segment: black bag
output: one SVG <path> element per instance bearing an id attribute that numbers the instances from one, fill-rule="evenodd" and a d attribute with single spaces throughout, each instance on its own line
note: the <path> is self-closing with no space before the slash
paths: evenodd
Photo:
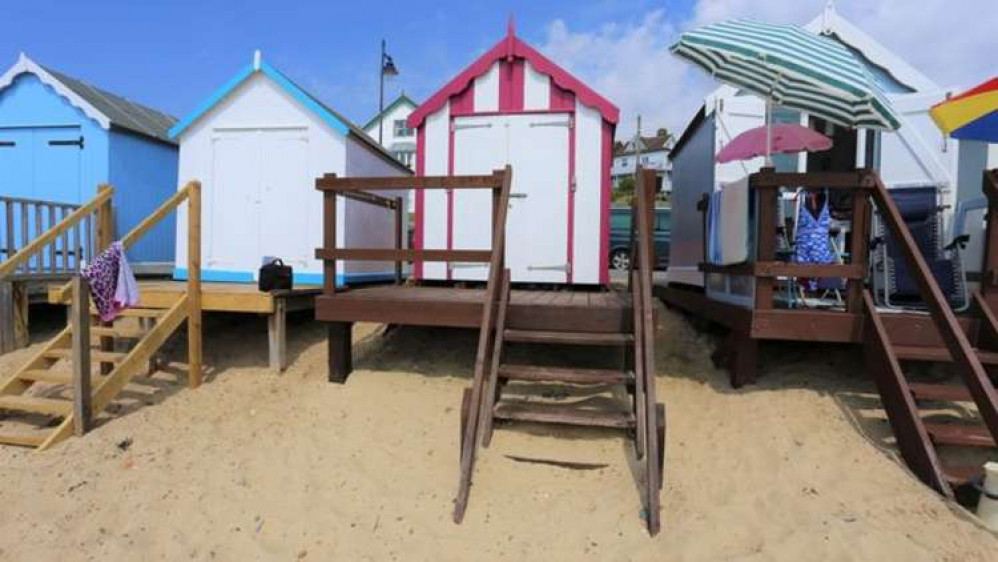
<path id="1" fill-rule="evenodd" d="M 258 287 L 260 291 L 267 292 L 277 290 L 291 290 L 293 286 L 293 270 L 291 266 L 286 266 L 281 259 L 276 259 L 260 267 L 258 278 Z"/>

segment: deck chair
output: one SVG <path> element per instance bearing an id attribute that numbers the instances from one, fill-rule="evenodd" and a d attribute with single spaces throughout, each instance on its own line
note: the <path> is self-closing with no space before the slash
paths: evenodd
<path id="1" fill-rule="evenodd" d="M 890 194 L 936 281 L 952 307 L 957 311 L 965 311 L 969 304 L 966 279 L 961 259 L 961 253 L 969 239 L 967 235 L 960 235 L 944 246 L 942 212 L 944 208 L 940 203 L 940 190 L 937 185 L 918 187 L 890 189 Z M 876 305 L 890 309 L 925 309 L 915 278 L 900 246 L 880 216 L 876 214 L 874 218 L 873 239 L 871 243 L 871 275 Z"/>

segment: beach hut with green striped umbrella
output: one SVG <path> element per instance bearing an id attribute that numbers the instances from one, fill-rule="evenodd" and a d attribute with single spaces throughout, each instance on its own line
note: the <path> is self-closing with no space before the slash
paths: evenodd
<path id="1" fill-rule="evenodd" d="M 674 54 L 698 66 L 723 83 L 754 93 L 767 100 L 767 124 L 771 121 L 770 114 L 772 105 L 803 111 L 811 115 L 845 127 L 887 131 L 893 131 L 900 127 L 900 121 L 864 64 L 843 45 L 831 39 L 810 33 L 796 26 L 764 23 L 750 20 L 734 20 L 709 25 L 684 33 L 670 49 Z"/>

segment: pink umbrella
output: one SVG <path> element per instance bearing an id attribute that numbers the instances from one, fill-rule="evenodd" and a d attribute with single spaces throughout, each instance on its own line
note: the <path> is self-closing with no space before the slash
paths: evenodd
<path id="1" fill-rule="evenodd" d="M 771 134 L 771 153 L 781 153 L 814 152 L 827 150 L 832 147 L 832 141 L 827 137 L 810 129 L 797 124 L 776 124 L 770 126 Z M 744 160 L 766 155 L 767 126 L 762 126 L 744 132 L 733 139 L 717 154 L 716 160 L 719 164 L 738 160 Z"/>

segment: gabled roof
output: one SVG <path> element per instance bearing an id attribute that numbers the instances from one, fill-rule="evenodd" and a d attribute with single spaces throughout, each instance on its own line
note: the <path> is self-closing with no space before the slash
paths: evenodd
<path id="1" fill-rule="evenodd" d="M 391 113 L 396 108 L 401 105 L 407 105 L 414 110 L 418 105 L 403 92 L 390 104 L 381 111 L 373 116 L 362 128 L 365 131 L 372 127 L 385 115 Z"/>
<path id="2" fill-rule="evenodd" d="M 899 83 L 915 91 L 936 91 L 941 88 L 932 80 L 875 40 L 869 35 L 838 14 L 834 7 L 834 2 L 829 1 L 823 11 L 803 28 L 814 34 L 833 36 L 847 46 L 856 50 L 871 63 L 882 69 Z"/>
<path id="3" fill-rule="evenodd" d="M 664 136 L 640 136 L 641 149 L 642 153 L 654 152 L 669 149 L 669 142 L 672 137 L 668 133 Z M 631 139 L 622 143 L 614 151 L 614 156 L 622 156 L 634 154 L 637 152 L 635 145 L 636 139 Z"/>
<path id="4" fill-rule="evenodd" d="M 177 139 L 192 125 L 203 117 L 242 84 L 256 74 L 260 73 L 268 78 L 334 130 L 345 136 L 351 135 L 404 171 L 412 172 L 399 162 L 387 151 L 348 119 L 322 102 L 317 98 L 303 89 L 278 70 L 262 60 L 258 50 L 251 64 L 244 67 L 203 102 L 190 114 L 170 129 L 169 133 L 170 139 Z"/>
<path id="5" fill-rule="evenodd" d="M 582 103 L 598 110 L 606 121 L 616 125 L 619 119 L 619 110 L 616 106 L 517 37 L 511 22 L 506 36 L 414 111 L 408 119 L 408 125 L 413 128 L 420 126 L 425 118 L 443 107 L 450 97 L 463 91 L 476 78 L 488 72 L 494 63 L 502 59 L 522 58 L 528 61 L 535 70 L 550 77 L 551 81 L 562 89 L 572 91 Z"/>
<path id="6" fill-rule="evenodd" d="M 0 90 L 10 86 L 16 77 L 25 73 L 33 74 L 44 84 L 50 87 L 106 130 L 114 127 L 173 144 L 168 133 L 169 129 L 177 120 L 172 116 L 100 89 L 84 82 L 40 65 L 21 53 L 17 62 L 0 77 Z"/>

